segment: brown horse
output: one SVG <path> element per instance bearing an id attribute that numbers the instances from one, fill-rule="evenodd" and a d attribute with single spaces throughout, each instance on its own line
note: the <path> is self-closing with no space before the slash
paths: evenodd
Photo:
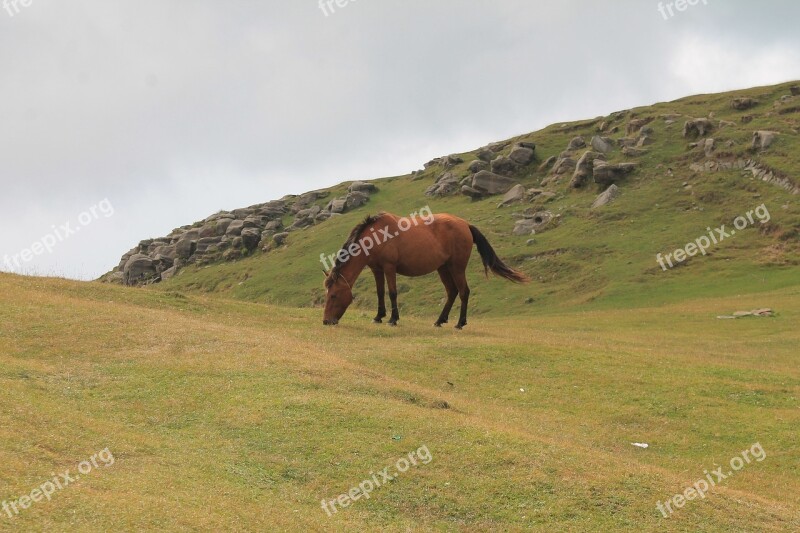
<path id="1" fill-rule="evenodd" d="M 353 300 L 352 289 L 364 268 L 369 267 L 375 276 L 378 300 L 378 312 L 373 322 L 380 323 L 386 315 L 384 282 L 388 283 L 392 311 L 389 324 L 395 326 L 399 320 L 396 274 L 413 277 L 425 275 L 437 271 L 446 290 L 447 301 L 435 325 L 439 327 L 447 322 L 457 294 L 461 301 L 460 318 L 455 328 L 462 329 L 467 323 L 467 309 L 470 291 L 467 283 L 466 272 L 473 244 L 477 245 L 487 277 L 489 270 L 510 281 L 520 283 L 530 281 L 524 274 L 506 265 L 497 255 L 485 237 L 479 230 L 462 219 L 449 214 L 441 214 L 424 217 L 421 224 L 416 214 L 402 218 L 389 213 L 381 213 L 367 218 L 353 229 L 325 279 L 326 298 L 323 325 L 336 325 Z"/>

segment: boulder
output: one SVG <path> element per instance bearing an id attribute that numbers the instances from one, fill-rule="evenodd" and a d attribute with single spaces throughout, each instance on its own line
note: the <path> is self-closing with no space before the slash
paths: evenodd
<path id="1" fill-rule="evenodd" d="M 497 157 L 497 153 L 489 149 L 482 149 L 477 152 L 476 156 L 478 159 L 488 163 L 492 161 L 493 159 Z"/>
<path id="2" fill-rule="evenodd" d="M 758 104 L 758 101 L 752 98 L 736 98 L 731 101 L 731 107 L 736 110 L 740 110 L 741 111 L 750 109 L 754 107 Z"/>
<path id="3" fill-rule="evenodd" d="M 551 156 L 543 162 L 539 167 L 538 170 L 541 172 L 545 171 L 551 168 L 557 160 L 558 158 L 555 156 Z"/>
<path id="4" fill-rule="evenodd" d="M 489 169 L 489 163 L 485 161 L 478 159 L 479 160 L 472 161 L 469 165 L 469 171 L 474 174 L 480 171 Z"/>
<path id="5" fill-rule="evenodd" d="M 576 162 L 573 158 L 569 157 L 561 157 L 557 159 L 553 166 L 552 173 L 556 175 L 565 174 L 575 169 L 576 167 Z"/>
<path id="6" fill-rule="evenodd" d="M 174 266 L 166 270 L 161 273 L 161 278 L 162 282 L 170 279 L 175 276 L 178 270 L 178 266 Z"/>
<path id="7" fill-rule="evenodd" d="M 237 220 L 230 221 L 230 223 L 226 229 L 225 236 L 232 237 L 240 235 L 245 226 L 244 220 Z"/>
<path id="8" fill-rule="evenodd" d="M 175 251 L 176 257 L 185 260 L 191 257 L 195 252 L 197 241 L 190 235 L 181 238 L 175 245 Z"/>
<path id="9" fill-rule="evenodd" d="M 540 212 L 526 213 L 522 219 L 516 221 L 512 234 L 518 236 L 526 236 L 542 232 L 552 226 L 557 218 L 549 211 L 538 211 Z"/>
<path id="10" fill-rule="evenodd" d="M 792 96 L 800 96 L 800 86 L 796 85 L 789 87 Z"/>
<path id="11" fill-rule="evenodd" d="M 534 151 L 533 149 L 521 146 L 516 146 L 509 155 L 509 159 L 516 163 L 520 165 L 527 165 L 531 163 L 534 159 Z"/>
<path id="12" fill-rule="evenodd" d="M 586 147 L 586 141 L 580 136 L 575 137 L 569 142 L 567 150 L 574 151 Z"/>
<path id="13" fill-rule="evenodd" d="M 703 118 L 687 120 L 684 125 L 683 136 L 687 138 L 698 137 L 704 137 L 714 129 L 714 126 L 710 119 Z"/>
<path id="14" fill-rule="evenodd" d="M 596 208 L 601 207 L 607 205 L 615 200 L 620 194 L 619 189 L 614 183 L 611 186 L 598 196 L 590 208 Z"/>
<path id="15" fill-rule="evenodd" d="M 626 134 L 629 136 L 637 134 L 648 124 L 654 119 L 650 118 L 640 118 L 631 120 L 627 125 L 626 130 Z"/>
<path id="16" fill-rule="evenodd" d="M 351 184 L 348 188 L 348 192 L 352 192 L 356 191 L 368 194 L 374 193 L 378 191 L 377 187 L 371 183 L 356 181 Z"/>
<path id="17" fill-rule="evenodd" d="M 508 191 L 503 197 L 498 207 L 504 207 L 521 201 L 525 198 L 526 190 L 524 186 L 520 184 L 517 184 Z"/>
<path id="18" fill-rule="evenodd" d="M 490 167 L 492 172 L 498 174 L 510 174 L 514 172 L 518 169 L 517 163 L 508 157 L 500 156 L 495 159 L 491 162 Z"/>
<path id="19" fill-rule="evenodd" d="M 125 285 L 132 286 L 136 285 L 140 283 L 154 279 L 157 275 L 157 271 L 153 260 L 148 256 L 141 254 L 135 254 L 129 258 L 124 267 L 123 272 L 123 281 Z"/>
<path id="20" fill-rule="evenodd" d="M 593 136 L 590 142 L 593 149 L 597 152 L 605 154 L 611 152 L 613 148 L 612 144 L 614 141 L 610 138 L 598 136 Z"/>
<path id="21" fill-rule="evenodd" d="M 348 210 L 354 209 L 362 206 L 366 204 L 369 200 L 369 195 L 362 192 L 353 191 L 347 194 L 346 199 L 345 197 L 346 205 Z"/>
<path id="22" fill-rule="evenodd" d="M 634 171 L 637 166 L 637 163 L 628 163 L 608 164 L 606 161 L 596 160 L 593 163 L 593 172 L 594 182 L 602 186 L 608 186 L 621 179 L 628 174 Z"/>
<path id="23" fill-rule="evenodd" d="M 460 190 L 462 194 L 471 198 L 475 199 L 479 199 L 484 197 L 484 193 L 467 185 L 463 185 Z"/>
<path id="24" fill-rule="evenodd" d="M 647 150 L 642 148 L 628 147 L 624 147 L 622 150 L 623 155 L 630 157 L 638 157 L 643 155 L 647 153 Z"/>
<path id="25" fill-rule="evenodd" d="M 268 222 L 263 230 L 268 231 L 275 231 L 280 230 L 283 226 L 283 224 L 281 220 L 273 220 L 269 222 Z"/>
<path id="26" fill-rule="evenodd" d="M 779 133 L 772 131 L 763 131 L 757 131 L 753 133 L 752 148 L 754 150 L 764 150 L 770 146 L 775 140 Z"/>
<path id="27" fill-rule="evenodd" d="M 504 194 L 519 183 L 516 180 L 486 171 L 482 171 L 474 175 L 471 187 L 476 190 L 481 191 L 486 195 Z"/>
<path id="28" fill-rule="evenodd" d="M 715 148 L 715 139 L 709 138 L 699 143 L 700 150 L 702 149 L 706 157 L 711 157 Z"/>
<path id="29" fill-rule="evenodd" d="M 580 188 L 587 182 L 592 175 L 593 161 L 596 159 L 606 159 L 603 154 L 589 150 L 587 150 L 580 158 L 576 166 L 570 185 L 571 188 Z"/>
<path id="30" fill-rule="evenodd" d="M 274 235 L 272 238 L 274 243 L 279 246 L 284 244 L 289 236 L 289 232 L 282 232 L 284 233 L 279 233 Z"/>
<path id="31" fill-rule="evenodd" d="M 252 251 L 256 249 L 261 240 L 261 233 L 258 229 L 254 228 L 245 228 L 241 234 L 242 244 L 245 249 L 249 251 Z"/>
<path id="32" fill-rule="evenodd" d="M 424 195 L 428 196 L 442 197 L 456 193 L 459 189 L 459 180 L 450 173 L 445 173 L 437 179 L 436 183 L 427 188 Z"/>
<path id="33" fill-rule="evenodd" d="M 346 198 L 339 198 L 330 201 L 326 208 L 329 212 L 334 213 L 340 214 L 344 213 L 347 207 Z M 274 229 L 280 229 L 279 227 Z"/>

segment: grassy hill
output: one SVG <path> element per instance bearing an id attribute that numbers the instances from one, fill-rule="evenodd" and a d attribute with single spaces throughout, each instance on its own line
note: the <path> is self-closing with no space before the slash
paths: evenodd
<path id="1" fill-rule="evenodd" d="M 800 448 L 797 441 L 800 387 L 797 357 L 800 288 L 745 295 L 698 299 L 636 310 L 540 311 L 538 318 L 482 318 L 462 332 L 431 328 L 428 319 L 407 318 L 400 328 L 376 327 L 361 313 L 336 328 L 322 328 L 317 310 L 280 308 L 227 299 L 2 274 L 0 282 L 0 434 L 0 500 L 13 501 L 103 449 L 113 454 L 114 464 L 98 468 L 12 518 L 0 513 L 0 530 L 243 530 L 409 530 L 709 531 L 728 530 L 790 531 L 800 529 Z M 707 494 L 664 518 L 655 506 L 679 493 L 758 442 L 767 456 L 746 465 Z M 320 501 L 335 499 L 379 471 L 424 446 L 431 458 L 328 517 Z M 756 308 L 767 302 L 782 311 L 773 319 L 715 320 L 718 311 Z M 632 446 L 632 441 L 650 444 L 646 450 Z"/>
<path id="2" fill-rule="evenodd" d="M 155 290 L 218 294 L 246 301 L 306 307 L 318 305 L 322 298 L 320 253 L 335 254 L 352 227 L 367 214 L 383 210 L 406 215 L 428 204 L 436 212 L 449 212 L 463 217 L 485 232 L 501 256 L 533 277 L 534 283 L 522 288 L 497 280 L 483 281 L 480 261 L 472 258 L 472 315 L 537 314 L 542 307 L 597 309 L 669 303 L 697 296 L 717 296 L 778 289 L 798 283 L 800 212 L 797 195 L 739 169 L 700 173 L 689 168 L 696 162 L 752 159 L 794 182 L 800 174 L 800 140 L 798 118 L 800 97 L 790 97 L 792 82 L 780 85 L 712 95 L 701 95 L 620 112 L 579 123 L 556 124 L 537 132 L 511 139 L 504 153 L 511 149 L 511 141 L 535 142 L 538 160 L 515 175 L 527 187 L 537 187 L 550 171 L 539 168 L 539 163 L 564 151 L 572 137 L 582 135 L 587 142 L 595 135 L 608 136 L 615 140 L 626 136 L 629 123 L 641 119 L 652 131 L 644 156 L 626 157 L 617 146 L 608 156 L 610 162 L 635 161 L 640 168 L 618 184 L 622 194 L 614 203 L 599 209 L 589 208 L 601 190 L 595 183 L 577 191 L 568 187 L 570 175 L 544 188 L 557 194 L 553 199 L 498 209 L 499 196 L 476 202 L 464 196 L 429 198 L 422 194 L 444 170 L 435 164 L 420 174 L 374 180 L 379 189 L 366 206 L 304 230 L 292 233 L 286 246 L 235 261 L 186 268 Z M 709 250 L 708 256 L 698 256 L 665 273 L 656 261 L 656 253 L 668 254 L 723 224 L 731 229 L 734 219 L 763 204 L 772 218 L 768 224 L 756 223 Z M 435 318 L 445 294 L 436 275 L 420 279 L 401 279 L 401 314 Z M 527 208 L 548 210 L 560 216 L 558 226 L 535 236 L 534 244 L 526 244 L 531 236 L 511 236 L 515 214 Z M 685 120 L 711 116 L 716 129 L 706 136 L 715 139 L 715 152 L 708 158 L 682 134 Z M 372 276 L 362 276 L 356 288 L 358 307 L 371 308 L 375 301 Z M 755 130 L 772 130 L 781 133 L 765 152 L 751 151 L 751 139 Z M 464 162 L 449 170 L 458 177 L 470 175 L 467 167 L 479 150 L 460 154 Z M 757 106 L 742 112 L 731 107 L 734 98 L 756 98 Z M 347 183 L 329 189 L 333 197 L 345 191 Z M 328 198 L 316 202 L 324 207 Z"/>

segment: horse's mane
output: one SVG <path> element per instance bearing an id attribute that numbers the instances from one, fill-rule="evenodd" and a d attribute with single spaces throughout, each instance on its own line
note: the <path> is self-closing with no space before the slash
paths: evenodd
<path id="1" fill-rule="evenodd" d="M 348 250 L 351 245 L 355 244 L 365 229 L 376 222 L 378 220 L 386 213 L 381 212 L 375 215 L 369 215 L 360 223 L 352 229 L 347 239 L 340 250 Z M 336 281 L 336 280 L 340 274 L 340 271 L 344 263 L 340 261 L 337 254 L 333 267 L 326 283 L 329 285 Z"/>

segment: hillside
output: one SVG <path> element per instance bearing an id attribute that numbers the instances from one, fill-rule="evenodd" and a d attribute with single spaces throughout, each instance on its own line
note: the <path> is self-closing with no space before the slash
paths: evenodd
<path id="1" fill-rule="evenodd" d="M 476 319 L 464 332 L 431 328 L 429 319 L 406 318 L 401 328 L 374 327 L 362 312 L 335 328 L 321 328 L 318 310 L 280 308 L 214 297 L 0 274 L 0 403 L 0 501 L 13 502 L 51 478 L 106 448 L 115 459 L 13 517 L 0 512 L 0 531 L 78 530 L 82 531 L 325 530 L 608 531 L 795 531 L 800 529 L 800 471 L 798 441 L 798 288 L 742 296 L 683 301 L 679 304 L 631 310 L 543 312 L 534 320 L 524 317 Z M 765 453 L 699 499 L 688 502 L 667 519 L 655 507 L 757 443 Z M 423 445 L 430 458 L 329 517 L 321 506 Z M 719 310 L 752 309 L 766 302 L 783 311 L 773 319 L 716 320 Z"/>
<path id="2" fill-rule="evenodd" d="M 472 316 L 539 312 L 542 307 L 569 308 L 576 305 L 592 308 L 664 304 L 698 296 L 713 296 L 779 289 L 799 283 L 797 266 L 800 261 L 800 179 L 800 96 L 797 82 L 719 94 L 694 96 L 573 123 L 559 124 L 486 147 L 433 160 L 420 172 L 355 185 L 356 191 L 348 196 L 350 181 L 322 191 L 216 215 L 181 229 L 155 242 L 148 240 L 135 247 L 104 280 L 123 281 L 125 263 L 141 251 L 145 274 L 131 283 L 153 283 L 169 268 L 158 290 L 219 294 L 246 301 L 307 307 L 319 304 L 322 298 L 320 254 L 335 254 L 352 227 L 367 214 L 383 210 L 406 215 L 428 205 L 434 211 L 459 215 L 480 228 L 507 262 L 529 274 L 535 283 L 519 288 L 498 280 L 483 281 L 479 259 L 471 262 Z M 432 316 L 437 312 L 444 294 L 436 275 L 414 280 L 402 279 L 400 303 L 403 315 Z M 752 213 L 744 229 L 672 268 L 663 269 L 656 260 L 726 224 L 728 232 L 737 218 Z M 372 276 L 362 276 L 356 286 L 357 304 L 367 309 L 375 305 Z M 477 184 L 493 186 L 520 183 L 507 207 L 498 207 L 504 194 L 488 195 Z M 613 183 L 619 195 L 608 205 L 592 208 L 595 199 Z M 181 248 L 194 255 L 171 269 Z M 337 199 L 344 215 L 327 214 Z M 445 196 L 425 196 L 433 188 Z M 758 206 L 766 216 L 752 216 Z M 535 145 L 532 159 L 527 151 Z"/>

